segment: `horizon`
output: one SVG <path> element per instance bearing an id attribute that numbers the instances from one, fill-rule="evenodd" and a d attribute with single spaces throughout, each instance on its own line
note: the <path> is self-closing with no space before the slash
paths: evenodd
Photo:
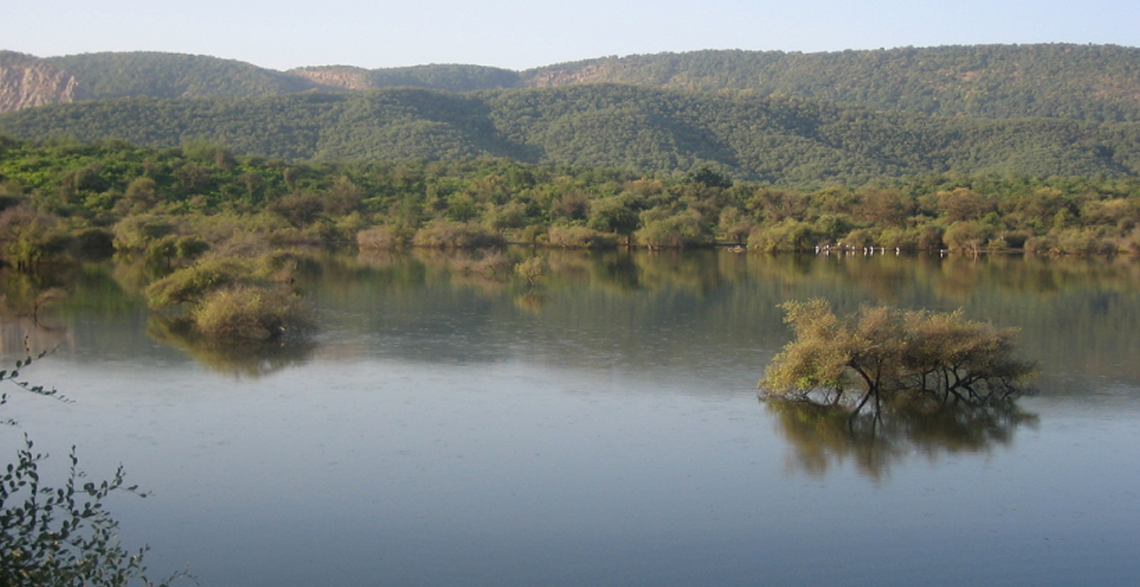
<path id="1" fill-rule="evenodd" d="M 7 51 L 44 59 L 85 55 L 110 54 L 150 53 L 212 58 L 227 61 L 234 61 L 265 69 L 283 73 L 293 70 L 312 68 L 332 68 L 339 67 L 356 68 L 368 70 L 403 69 L 437 66 L 466 66 L 485 67 L 522 73 L 530 70 L 572 63 L 608 59 L 623 59 L 641 56 L 666 55 L 679 55 L 704 52 L 727 52 L 738 51 L 760 53 L 809 54 L 831 54 L 849 51 L 891 51 L 905 49 L 914 49 L 918 50 L 954 47 L 987 46 L 1010 46 L 1055 45 L 1117 47 L 1128 49 L 1140 49 L 1140 46 L 1123 45 L 1112 43 L 1090 43 L 1043 42 L 1039 43 L 982 43 L 972 44 L 882 47 L 873 49 L 852 49 L 809 51 L 766 49 L 753 50 L 747 49 L 701 48 L 681 51 L 661 51 L 653 53 L 633 53 L 622 55 L 602 55 L 542 64 L 524 69 L 516 69 L 491 65 L 455 62 L 437 62 L 370 68 L 350 63 L 334 63 L 299 65 L 278 69 L 239 59 L 202 53 L 188 53 L 172 51 L 154 50 L 92 51 L 54 55 L 37 55 L 0 47 L 0 53 Z"/>
<path id="2" fill-rule="evenodd" d="M 956 47 L 1003 47 L 1048 46 L 1053 43 L 1059 46 L 1088 47 L 1120 47 L 1126 49 L 1140 49 L 1126 44 L 1106 43 L 1039 42 L 1041 43 L 985 43 L 963 44 L 932 44 L 928 46 L 884 47 L 873 49 L 844 49 L 813 51 L 807 51 L 772 49 L 726 49 L 708 48 L 673 51 L 641 52 L 641 54 L 613 55 L 600 55 L 538 65 L 520 70 L 513 68 L 469 63 L 449 62 L 422 63 L 371 68 L 349 63 L 335 63 L 300 65 L 282 68 L 269 67 L 239 59 L 206 54 L 190 54 L 186 52 L 140 49 L 130 49 L 119 51 L 86 51 L 60 55 L 35 55 L 0 47 L 0 52 L 7 51 L 42 59 L 88 55 L 113 54 L 132 54 L 132 52 L 144 52 L 144 54 L 183 55 L 218 59 L 241 63 L 280 73 L 307 68 L 336 67 L 351 67 L 369 71 L 392 70 L 404 70 L 408 68 L 447 65 L 455 65 L 496 68 L 502 70 L 521 73 L 546 67 L 605 59 L 624 59 L 632 57 L 662 55 L 682 55 L 708 51 L 778 52 L 789 55 L 805 55 L 836 54 L 847 51 L 892 51 L 902 49 L 934 49 Z"/>
<path id="3" fill-rule="evenodd" d="M 717 50 L 774 51 L 806 53 L 951 46 L 1053 44 L 1140 46 L 1140 3 L 1117 0 L 1091 0 L 1078 4 L 1059 0 L 996 2 L 968 0 L 952 5 L 927 1 L 875 0 L 856 7 L 834 0 L 813 0 L 795 5 L 739 0 L 707 0 L 703 2 L 629 0 L 605 3 L 595 0 L 570 5 L 540 6 L 518 0 L 493 0 L 476 4 L 445 0 L 428 0 L 415 6 L 376 4 L 358 0 L 327 0 L 318 12 L 305 4 L 272 2 L 267 0 L 175 2 L 49 0 L 10 6 L 0 24 L 1 48 L 42 58 L 89 53 L 146 51 L 211 56 L 280 71 L 304 67 L 339 65 L 376 69 L 442 64 L 480 65 L 520 71 L 557 64 L 609 57 Z"/>

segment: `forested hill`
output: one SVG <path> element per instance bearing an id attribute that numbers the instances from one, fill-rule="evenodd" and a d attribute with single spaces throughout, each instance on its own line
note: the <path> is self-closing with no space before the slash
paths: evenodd
<path id="1" fill-rule="evenodd" d="M 207 56 L 156 52 L 123 52 L 119 53 L 92 53 L 44 59 L 53 66 L 74 75 L 89 99 L 99 99 L 142 96 L 163 98 L 200 97 L 246 97 L 283 94 L 314 89 L 317 85 L 306 79 L 236 61 Z"/>
<path id="2" fill-rule="evenodd" d="M 934 115 L 994 118 L 1046 117 L 1096 121 L 1140 121 L 1140 48 L 1099 45 L 1036 44 L 1032 45 L 987 45 L 812 53 L 798 53 L 719 50 L 611 57 L 554 65 L 518 72 L 499 68 L 468 65 L 433 65 L 371 70 L 348 66 L 305 67 L 279 72 L 236 61 L 204 56 L 146 52 L 98 53 L 41 59 L 0 50 L 0 106 L 119 97 L 244 97 L 278 95 L 311 90 L 357 91 L 402 86 L 458 92 L 593 83 L 613 83 L 708 92 L 751 91 L 761 96 L 782 95 L 817 99 L 878 110 L 900 110 Z M 74 79 L 75 91 L 43 100 L 13 99 L 12 94 L 34 94 L 27 81 L 43 77 L 20 75 L 39 63 Z M 5 78 L 26 83 L 5 83 Z"/>
<path id="3" fill-rule="evenodd" d="M 994 118 L 1049 117 L 1104 121 L 1140 121 L 1140 48 L 1098 45 L 1038 44 L 1034 45 L 988 45 L 813 53 L 734 51 L 708 51 L 611 57 L 550 66 L 524 72 L 524 84 L 536 86 L 604 82 L 702 91 L 753 90 L 762 95 L 778 94 L 805 97 L 883 110 L 902 110 L 929 114 Z"/>
<path id="4" fill-rule="evenodd" d="M 39 139 L 66 135 L 86 142 L 113 137 L 148 146 L 173 147 L 198 138 L 228 145 L 236 152 L 294 159 L 454 159 L 486 156 L 511 158 L 523 162 L 623 168 L 643 172 L 672 172 L 707 165 L 734 178 L 797 185 L 844 181 L 861 183 L 874 178 L 948 171 L 1014 173 L 1036 176 L 1073 175 L 1119 177 L 1140 175 L 1140 123 L 1103 123 L 1050 119 L 995 120 L 881 112 L 789 97 L 760 97 L 743 93 L 716 94 L 601 84 L 459 93 L 407 88 L 345 93 L 302 93 L 243 99 L 183 99 L 125 98 L 30 108 L 0 116 L 0 134 Z"/>

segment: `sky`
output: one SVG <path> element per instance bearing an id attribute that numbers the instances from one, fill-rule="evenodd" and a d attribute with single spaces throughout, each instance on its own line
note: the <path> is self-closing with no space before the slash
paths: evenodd
<path id="1" fill-rule="evenodd" d="M 518 70 L 604 56 L 719 49 L 772 50 L 808 52 L 949 45 L 1050 43 L 1111 44 L 1140 47 L 1140 0 L 863 0 L 581 0 L 552 3 L 539 0 L 327 0 L 304 2 L 285 0 L 0 0 L 0 48 L 44 57 L 107 51 L 157 51 L 210 55 L 279 70 L 312 65 L 352 65 L 370 69 L 439 63 L 477 64 Z"/>

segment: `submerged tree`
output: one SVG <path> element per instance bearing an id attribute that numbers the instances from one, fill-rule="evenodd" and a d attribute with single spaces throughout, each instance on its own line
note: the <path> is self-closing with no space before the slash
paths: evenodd
<path id="1" fill-rule="evenodd" d="M 877 417 L 889 408 L 955 406 L 985 407 L 1009 402 L 1030 390 L 1025 383 L 1034 374 L 1035 364 L 1013 357 L 1015 330 L 995 328 L 992 324 L 965 319 L 961 311 L 940 314 L 922 310 L 903 310 L 880 306 L 862 306 L 858 312 L 842 318 L 835 315 L 827 301 L 816 299 L 805 302 L 791 301 L 782 305 L 796 338 L 772 361 L 759 385 L 767 397 L 803 401 L 845 408 L 855 416 L 868 406 Z"/>

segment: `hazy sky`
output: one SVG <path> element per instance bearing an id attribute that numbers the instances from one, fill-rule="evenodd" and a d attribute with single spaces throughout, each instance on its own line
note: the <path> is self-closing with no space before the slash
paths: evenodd
<path id="1" fill-rule="evenodd" d="M 0 0 L 0 48 L 46 57 L 88 52 L 145 50 L 214 55 L 281 70 L 304 65 L 346 64 L 372 68 L 438 63 L 470 63 L 518 69 L 603 56 L 714 49 L 822 51 L 961 44 L 1065 42 L 1140 46 L 1140 0 L 862 0 L 582 0 L 551 3 L 534 0 L 404 0 L 400 1 L 330 0 L 307 2 L 283 0 Z"/>

